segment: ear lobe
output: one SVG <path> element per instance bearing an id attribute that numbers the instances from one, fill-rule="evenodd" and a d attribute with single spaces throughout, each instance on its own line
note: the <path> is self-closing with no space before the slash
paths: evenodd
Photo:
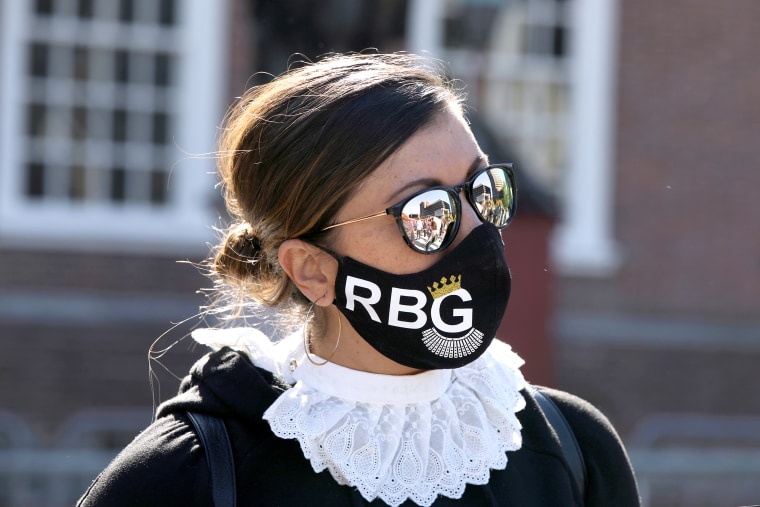
<path id="1" fill-rule="evenodd" d="M 295 239 L 288 239 L 281 244 L 278 251 L 278 258 L 281 265 L 288 276 L 305 296 L 319 306 L 327 306 L 331 304 L 334 298 L 334 285 L 337 272 L 337 261 L 329 255 L 303 240 Z"/>

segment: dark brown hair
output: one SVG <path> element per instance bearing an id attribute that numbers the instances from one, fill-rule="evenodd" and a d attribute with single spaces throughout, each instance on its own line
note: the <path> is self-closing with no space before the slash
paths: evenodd
<path id="1" fill-rule="evenodd" d="M 268 83 L 248 90 L 228 112 L 219 147 L 218 168 L 226 204 L 233 221 L 217 251 L 211 269 L 218 288 L 242 290 L 242 295 L 267 306 L 306 302 L 278 264 L 278 247 L 289 238 L 321 239 L 320 230 L 330 224 L 345 201 L 362 181 L 417 131 L 432 123 L 436 116 L 448 107 L 461 107 L 461 96 L 441 74 L 423 66 L 426 61 L 407 54 L 335 55 L 292 69 Z"/>

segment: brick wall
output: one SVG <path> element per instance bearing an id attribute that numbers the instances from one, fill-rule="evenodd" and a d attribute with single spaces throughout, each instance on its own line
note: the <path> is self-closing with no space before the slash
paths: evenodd
<path id="1" fill-rule="evenodd" d="M 760 142 L 760 57 L 755 49 L 760 3 L 751 1 L 717 2 L 704 0 L 621 2 L 616 153 L 615 234 L 624 252 L 623 265 L 615 275 L 604 280 L 560 278 L 555 329 L 559 357 L 559 376 L 563 385 L 606 407 L 625 433 L 650 413 L 662 411 L 759 414 L 760 398 L 747 395 L 760 389 L 755 371 L 760 356 L 760 210 L 755 196 L 760 185 Z M 607 320 L 607 330 L 594 323 Z"/>
<path id="2" fill-rule="evenodd" d="M 211 284 L 193 267 L 177 263 L 172 256 L 111 255 L 79 252 L 28 251 L 0 249 L 0 368 L 0 392 L 1 408 L 19 415 L 41 435 L 52 438 L 61 422 L 78 410 L 106 406 L 137 406 L 150 407 L 152 398 L 148 378 L 148 350 L 152 342 L 176 322 L 194 315 L 205 300 L 194 292 Z M 177 375 L 183 376 L 194 359 L 203 352 L 191 350 L 189 340 L 176 346 L 164 361 Z M 158 367 L 164 399 L 177 391 L 177 381 Z M 193 320 L 173 331 L 161 342 L 165 346 L 182 337 L 198 319 Z"/>
<path id="3" fill-rule="evenodd" d="M 760 183 L 758 135 L 760 131 L 760 59 L 755 48 L 760 4 L 751 1 L 713 2 L 708 0 L 663 2 L 623 2 L 618 118 L 617 229 L 627 254 L 625 265 L 615 282 L 623 297 L 621 305 L 636 309 L 709 314 L 755 318 L 760 304 L 760 212 L 755 196 Z"/>

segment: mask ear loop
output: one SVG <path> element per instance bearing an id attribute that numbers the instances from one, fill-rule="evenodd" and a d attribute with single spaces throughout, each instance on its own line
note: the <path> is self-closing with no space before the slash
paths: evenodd
<path id="1" fill-rule="evenodd" d="M 316 301 L 313 301 L 309 309 L 305 318 L 303 333 L 303 346 L 306 357 L 314 366 L 324 366 L 330 361 L 335 354 L 339 346 L 342 330 L 342 321 L 339 313 L 338 312 L 339 331 L 335 346 L 333 350 L 327 358 L 322 362 L 317 362 L 311 357 L 312 355 L 309 349 L 309 344 L 310 340 L 309 333 L 307 329 L 309 319 Z M 322 298 L 320 297 L 317 301 Z"/>

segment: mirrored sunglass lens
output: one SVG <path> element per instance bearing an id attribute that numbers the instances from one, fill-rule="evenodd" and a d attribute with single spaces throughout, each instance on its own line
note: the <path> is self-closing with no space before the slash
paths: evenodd
<path id="1" fill-rule="evenodd" d="M 472 192 L 473 204 L 483 220 L 491 223 L 497 227 L 502 228 L 510 223 L 514 210 L 514 193 L 507 171 L 502 168 L 491 168 L 477 176 L 473 183 Z"/>
<path id="2" fill-rule="evenodd" d="M 457 207 L 453 196 L 445 190 L 436 189 L 427 191 L 413 198 L 403 207 L 401 216 L 405 235 L 414 249 L 423 252 L 435 252 L 447 245 L 450 236 L 455 228 L 455 223 L 457 219 Z"/>

